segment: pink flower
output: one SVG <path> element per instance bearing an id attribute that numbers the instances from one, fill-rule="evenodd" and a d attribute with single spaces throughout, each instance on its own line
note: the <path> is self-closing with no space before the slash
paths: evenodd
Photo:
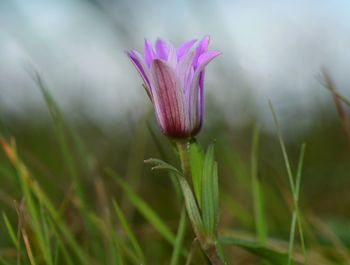
<path id="1" fill-rule="evenodd" d="M 209 38 L 207 35 L 199 42 L 194 50 L 191 49 L 197 40 L 190 40 L 177 47 L 160 39 L 156 41 L 154 47 L 150 41 L 145 40 L 144 45 L 144 56 L 134 49 L 126 53 L 135 66 L 142 78 L 148 94 L 152 101 L 157 119 L 159 125 L 165 135 L 176 138 L 186 138 L 194 135 L 198 133 L 202 125 L 203 113 L 203 92 L 204 70 L 206 65 L 221 52 L 217 51 L 208 51 Z"/>

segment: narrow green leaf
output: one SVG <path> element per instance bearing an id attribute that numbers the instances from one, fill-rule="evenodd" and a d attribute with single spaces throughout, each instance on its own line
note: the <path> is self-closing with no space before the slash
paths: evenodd
<path id="1" fill-rule="evenodd" d="M 271 110 L 276 127 L 279 140 L 286 167 L 293 198 L 293 211 L 291 224 L 290 231 L 290 237 L 288 251 L 288 265 L 291 264 L 291 260 L 293 253 L 295 233 L 296 225 L 298 224 L 299 235 L 302 246 L 303 253 L 305 261 L 307 262 L 306 250 L 305 245 L 301 222 L 300 212 L 299 207 L 299 199 L 300 187 L 301 173 L 303 164 L 305 149 L 305 144 L 302 144 L 298 164 L 297 172 L 295 178 L 295 183 L 294 178 L 292 172 L 285 145 L 283 138 L 281 129 L 277 119 L 277 117 L 272 104 L 269 100 L 269 105 Z"/>
<path id="2" fill-rule="evenodd" d="M 99 256 L 99 258 L 103 259 L 106 257 L 102 254 L 103 252 L 103 247 L 97 243 L 98 234 L 95 228 L 89 221 L 88 214 L 87 205 L 88 207 L 87 197 L 84 191 L 76 161 L 75 157 L 73 155 L 73 149 L 70 142 L 71 139 L 68 137 L 67 130 L 69 127 L 66 123 L 61 111 L 58 105 L 50 93 L 48 88 L 46 84 L 39 74 L 40 73 L 34 72 L 32 75 L 33 79 L 36 83 L 40 89 L 48 109 L 51 117 L 55 135 L 59 146 L 62 157 L 69 174 L 73 181 L 74 188 L 79 198 L 82 202 L 80 205 L 80 209 L 83 216 L 84 224 L 90 237 L 93 238 L 91 241 L 95 255 Z M 79 154 L 82 155 L 82 143 L 77 141 L 78 138 L 76 134 L 72 136 L 75 141 L 75 144 L 78 146 Z M 71 133 L 74 130 L 70 129 Z"/>
<path id="3" fill-rule="evenodd" d="M 41 232 L 45 241 L 47 252 L 50 257 L 51 257 L 52 263 L 54 262 L 53 259 L 52 248 L 50 238 L 50 230 L 48 226 L 48 218 L 46 215 L 46 213 L 42 204 L 40 201 L 38 207 L 40 208 L 38 209 L 40 216 L 40 221 L 42 228 L 41 227 Z"/>
<path id="4" fill-rule="evenodd" d="M 284 160 L 290 185 L 293 196 L 295 193 L 295 188 L 293 176 L 290 163 L 286 149 L 282 134 L 282 131 L 279 123 L 277 117 L 276 113 L 274 109 L 271 101 L 269 101 L 270 110 L 271 110 L 276 128 L 278 137 L 280 144 Z"/>
<path id="5" fill-rule="evenodd" d="M 52 119 L 54 130 L 59 146 L 63 158 L 66 165 L 68 169 L 69 173 L 73 180 L 79 196 L 80 196 L 83 201 L 83 192 L 81 188 L 80 180 L 78 175 L 78 171 L 76 167 L 74 159 L 71 153 L 69 142 L 66 136 L 65 127 L 65 123 L 60 109 L 54 99 L 51 95 L 46 85 L 41 77 L 38 73 L 34 73 L 33 79 L 36 83 L 40 89 Z"/>
<path id="6" fill-rule="evenodd" d="M 137 195 L 123 179 L 110 169 L 106 169 L 107 174 L 114 178 L 114 179 L 120 186 L 124 191 L 129 199 L 138 210 L 166 240 L 173 245 L 175 242 L 175 237 L 172 232 L 164 222 L 156 213 L 142 198 Z"/>
<path id="7" fill-rule="evenodd" d="M 69 229 L 66 225 L 56 207 L 52 203 L 46 194 L 41 188 L 36 181 L 30 174 L 28 170 L 25 165 L 17 155 L 17 151 L 14 142 L 11 146 L 8 142 L 5 142 L 5 146 L 7 146 L 7 155 L 9 159 L 15 168 L 19 177 L 20 181 L 23 191 L 25 200 L 27 201 L 28 207 L 28 211 L 35 212 L 35 210 L 31 211 L 31 207 L 34 207 L 34 203 L 32 195 L 36 197 L 45 208 L 53 220 L 54 225 L 59 229 L 65 238 L 67 243 L 71 246 L 72 250 L 76 255 L 78 257 L 81 264 L 88 264 L 89 259 L 84 252 L 81 247 L 76 241 L 74 237 Z M 33 218 L 32 214 L 29 215 Z M 34 214 L 35 217 L 38 214 Z M 34 225 L 37 226 L 38 224 Z"/>
<path id="8" fill-rule="evenodd" d="M 108 250 L 110 257 L 108 263 L 108 264 L 112 264 L 123 265 L 124 263 L 124 259 L 122 251 L 122 245 L 126 247 L 128 247 L 122 240 L 116 229 L 114 223 L 113 225 L 110 221 L 106 223 L 104 223 L 104 225 L 108 231 L 109 236 L 108 237 L 109 247 L 108 245 Z M 137 259 L 139 263 L 140 263 L 139 259 Z"/>
<path id="9" fill-rule="evenodd" d="M 102 215 L 102 217 L 93 212 L 89 212 L 90 219 L 98 228 L 100 232 L 108 236 L 106 237 L 108 246 L 108 252 L 110 255 L 108 260 L 108 264 L 116 264 L 120 265 L 124 264 L 122 253 L 122 247 L 125 248 L 124 251 L 128 256 L 130 260 L 137 264 L 142 263 L 137 255 L 134 250 L 129 250 L 129 246 L 123 242 L 114 224 L 113 225 L 110 219 L 106 220 Z M 131 254 L 131 256 L 128 255 Z"/>
<path id="10" fill-rule="evenodd" d="M 57 248 L 61 250 L 62 250 L 63 257 L 65 261 L 65 264 L 70 265 L 74 265 L 74 261 L 73 260 L 68 252 L 68 249 L 63 244 L 60 238 L 61 237 L 57 237 L 58 241 L 57 244 Z M 60 264 L 58 263 L 59 259 L 58 258 L 56 259 L 57 261 L 56 265 Z"/>
<path id="11" fill-rule="evenodd" d="M 166 162 L 162 160 L 154 158 L 149 158 L 151 159 L 147 159 L 143 162 L 150 164 L 154 164 L 155 166 L 152 167 L 152 170 L 161 169 L 169 170 L 177 174 L 180 174 L 181 176 L 181 172 L 173 166 Z"/>
<path id="12" fill-rule="evenodd" d="M 301 146 L 300 154 L 299 157 L 297 170 L 296 181 L 295 185 L 296 189 L 294 199 L 295 209 L 297 218 L 297 222 L 299 235 L 301 246 L 303 253 L 305 265 L 306 264 L 308 263 L 308 259 L 307 254 L 305 242 L 303 229 L 302 222 L 302 218 L 301 213 L 299 207 L 300 183 L 301 185 L 301 176 L 303 165 L 305 153 L 306 145 L 304 142 Z"/>
<path id="13" fill-rule="evenodd" d="M 31 221 L 32 226 L 34 234 L 37 240 L 40 250 L 41 251 L 45 261 L 49 265 L 53 264 L 50 248 L 51 248 L 50 243 L 46 241 L 45 233 L 43 227 L 43 225 L 39 211 L 38 206 L 35 201 L 34 195 L 32 192 L 28 183 L 25 179 L 21 178 L 21 182 L 23 195 L 26 203 L 26 208 Z"/>
<path id="14" fill-rule="evenodd" d="M 184 177 L 180 176 L 178 178 L 184 198 L 186 207 L 187 213 L 194 229 L 195 229 L 196 235 L 200 234 L 202 233 L 203 225 L 202 219 L 195 199 L 192 191 L 187 181 Z"/>
<path id="15" fill-rule="evenodd" d="M 4 221 L 6 227 L 11 239 L 13 243 L 16 247 L 18 249 L 19 249 L 19 245 L 16 234 L 14 231 L 14 230 L 6 214 L 4 213 L 6 212 L 2 212 L 2 214 Z"/>
<path id="16" fill-rule="evenodd" d="M 127 235 L 134 250 L 137 255 L 142 262 L 142 264 L 145 264 L 145 258 L 141 247 L 140 246 L 136 237 L 132 231 L 131 227 L 130 227 L 128 222 L 122 210 L 118 204 L 115 200 L 113 200 L 113 204 L 115 212 L 119 220 L 119 221 Z"/>
<path id="17" fill-rule="evenodd" d="M 126 255 L 125 255 L 132 264 L 136 265 L 140 265 L 140 261 L 136 254 L 135 254 L 133 250 L 130 249 L 128 245 L 124 244 L 121 242 L 119 242 L 119 245 L 120 247 Z M 122 265 L 123 263 L 117 263 L 118 265 L 120 264 Z M 125 265 L 125 262 L 123 261 L 121 262 L 124 262 Z M 127 264 L 129 264 L 128 262 Z M 143 263 L 142 265 L 144 265 Z"/>
<path id="18" fill-rule="evenodd" d="M 213 197 L 213 203 L 214 211 L 213 209 L 214 215 L 214 232 L 216 233 L 217 228 L 219 219 L 219 193 L 218 174 L 218 166 L 217 162 L 214 162 L 213 174 L 212 181 L 212 187 L 213 193 L 212 191 Z"/>
<path id="19" fill-rule="evenodd" d="M 304 142 L 301 146 L 299 158 L 298 163 L 296 179 L 295 188 L 296 186 L 295 199 L 296 200 L 300 199 L 299 198 L 300 190 L 301 179 L 301 176 L 303 165 L 305 153 L 306 145 Z"/>
<path id="20" fill-rule="evenodd" d="M 189 156 L 192 181 L 194 192 L 200 209 L 202 206 L 201 207 L 202 199 L 201 201 L 202 196 L 202 177 L 203 173 L 204 155 L 203 151 L 200 146 L 196 141 L 192 141 L 190 142 L 189 151 Z"/>
<path id="21" fill-rule="evenodd" d="M 294 210 L 293 212 L 291 224 L 290 229 L 290 237 L 289 241 L 288 256 L 288 265 L 290 265 L 292 260 L 293 251 L 295 235 L 296 222 L 297 218 L 297 212 Z"/>
<path id="22" fill-rule="evenodd" d="M 251 169 L 252 189 L 253 199 L 255 227 L 256 231 L 257 237 L 260 243 L 264 244 L 266 240 L 267 234 L 267 226 L 265 221 L 264 210 L 264 199 L 262 187 L 261 183 L 258 177 L 258 171 L 259 145 L 260 131 L 258 127 L 255 127 L 253 133 L 252 145 L 251 158 Z"/>
<path id="23" fill-rule="evenodd" d="M 221 237 L 220 236 L 219 241 L 223 244 L 233 245 L 244 249 L 257 256 L 269 262 L 273 265 L 286 265 L 288 261 L 288 256 L 287 254 L 262 245 L 258 242 L 252 241 L 243 240 L 231 237 Z"/>
<path id="24" fill-rule="evenodd" d="M 175 243 L 172 254 L 171 258 L 170 265 L 178 265 L 182 247 L 183 242 L 185 234 L 186 226 L 186 211 L 183 209 L 181 213 L 178 229 Z"/>
<path id="25" fill-rule="evenodd" d="M 217 252 L 220 259 L 225 265 L 228 265 L 227 258 L 224 252 L 224 251 L 223 247 L 222 242 L 221 242 L 217 239 L 215 239 L 216 252 Z"/>
<path id="26" fill-rule="evenodd" d="M 202 213 L 203 223 L 204 229 L 207 235 L 211 236 L 215 235 L 216 231 L 216 227 L 218 216 L 218 200 L 219 193 L 218 195 L 217 172 L 217 166 L 214 160 L 214 149 L 213 145 L 208 147 L 204 163 L 202 181 Z"/>

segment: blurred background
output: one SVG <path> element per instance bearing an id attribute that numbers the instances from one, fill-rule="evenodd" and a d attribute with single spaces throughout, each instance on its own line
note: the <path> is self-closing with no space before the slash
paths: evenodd
<path id="1" fill-rule="evenodd" d="M 329 96 L 322 86 L 318 77 L 321 67 L 329 69 L 341 92 L 349 95 L 350 79 L 348 71 L 350 64 L 349 44 L 350 22 L 349 16 L 350 8 L 348 1 L 231 1 L 178 1 L 174 2 L 164 1 L 61 0 L 37 1 L 10 0 L 0 2 L 0 49 L 1 53 L 0 72 L 1 95 L 0 100 L 1 112 L 24 118 L 28 112 L 43 112 L 40 94 L 31 81 L 26 70 L 34 66 L 49 83 L 52 91 L 64 110 L 72 117 L 86 116 L 99 123 L 113 123 L 130 115 L 138 117 L 150 106 L 140 86 L 140 79 L 125 55 L 124 51 L 135 48 L 142 51 L 144 38 L 155 40 L 158 36 L 179 45 L 185 40 L 195 38 L 199 39 L 206 35 L 211 35 L 211 47 L 222 51 L 223 55 L 211 65 L 207 74 L 206 93 L 224 111 L 226 122 L 242 124 L 247 118 L 247 99 L 256 107 L 254 115 L 266 122 L 271 116 L 266 107 L 268 98 L 273 101 L 280 115 L 291 121 L 296 121 L 294 126 L 301 127 L 309 124 L 312 114 L 324 106 Z"/>
<path id="2" fill-rule="evenodd" d="M 80 165 L 81 175 L 88 190 L 93 188 L 94 179 L 101 174 L 106 166 L 112 166 L 162 214 L 172 221 L 177 213 L 166 206 L 171 183 L 159 173 L 152 172 L 142 162 L 146 157 L 163 157 L 158 147 L 157 140 L 165 147 L 166 158 L 174 160 L 171 148 L 155 124 L 151 105 L 141 85 L 141 79 L 124 52 L 132 48 L 142 51 L 144 37 L 152 40 L 161 37 L 178 45 L 186 40 L 211 35 L 210 49 L 220 50 L 223 54 L 207 66 L 205 86 L 205 112 L 204 127 L 199 137 L 204 146 L 216 139 L 216 153 L 220 168 L 220 180 L 223 188 L 222 225 L 245 229 L 253 229 L 248 217 L 252 215 L 250 185 L 250 155 L 253 127 L 261 127 L 259 174 L 266 189 L 266 215 L 271 236 L 288 238 L 290 214 L 286 205 L 290 205 L 287 177 L 268 101 L 272 101 L 284 135 L 294 171 L 301 143 L 306 141 L 307 147 L 302 179 L 301 206 L 307 214 L 322 218 L 350 244 L 350 158 L 349 145 L 341 125 L 331 93 L 324 85 L 322 69 L 326 69 L 339 92 L 346 97 L 350 97 L 350 2 L 344 0 L 228 1 L 210 1 L 186 0 L 170 1 L 153 0 L 143 1 L 113 0 L 9 0 L 0 2 L 0 113 L 2 134 L 15 137 L 20 151 L 43 186 L 50 190 L 59 203 L 70 182 L 53 130 L 51 118 L 41 92 L 31 75 L 34 69 L 39 72 L 62 112 L 66 123 L 76 130 L 87 146 L 89 163 Z M 0 208 L 11 209 L 10 201 L 18 195 L 16 187 L 3 170 L 1 174 Z M 121 196 L 117 188 L 109 185 L 110 195 Z M 3 166 L 7 163 L 3 156 L 0 161 Z M 154 196 L 154 190 L 164 200 Z"/>

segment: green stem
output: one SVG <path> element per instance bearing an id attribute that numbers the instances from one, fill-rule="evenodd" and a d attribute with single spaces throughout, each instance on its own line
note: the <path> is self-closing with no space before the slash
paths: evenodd
<path id="1" fill-rule="evenodd" d="M 178 148 L 179 156 L 180 159 L 182 172 L 186 179 L 189 180 L 191 179 L 190 166 L 188 154 L 189 142 L 186 140 L 178 140 L 176 143 Z"/>
<path id="2" fill-rule="evenodd" d="M 215 242 L 216 241 L 211 238 L 207 238 L 201 231 L 201 229 L 197 229 L 197 226 L 196 228 L 192 222 L 192 226 L 198 240 L 203 251 L 206 255 L 210 261 L 212 265 L 225 265 L 226 263 L 222 261 L 218 253 L 217 247 Z M 176 141 L 177 146 L 181 165 L 182 172 L 184 176 L 187 180 L 191 180 L 191 175 L 189 159 L 188 153 L 189 143 L 187 139 L 185 140 L 180 140 Z"/>

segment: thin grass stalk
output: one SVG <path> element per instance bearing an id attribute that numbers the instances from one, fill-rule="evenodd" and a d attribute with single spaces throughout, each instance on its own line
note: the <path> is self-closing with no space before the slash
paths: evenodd
<path id="1" fill-rule="evenodd" d="M 347 114 L 347 112 L 344 108 L 342 101 L 346 103 L 349 107 L 350 105 L 350 101 L 345 98 L 345 97 L 341 96 L 339 92 L 337 90 L 336 86 L 329 73 L 328 73 L 324 68 L 323 73 L 325 84 L 325 86 L 331 91 L 336 107 L 339 118 L 346 137 L 349 144 L 350 146 L 350 123 L 349 118 Z"/>
<path id="2" fill-rule="evenodd" d="M 171 258 L 170 265 L 178 265 L 181 253 L 181 250 L 185 234 L 186 228 L 186 212 L 184 208 L 181 212 L 181 214 L 176 238 L 175 243 L 172 254 Z"/>
<path id="3" fill-rule="evenodd" d="M 255 227 L 258 241 L 264 245 L 266 241 L 267 234 L 267 230 L 265 221 L 264 210 L 264 200 L 261 182 L 258 178 L 258 165 L 259 139 L 259 135 L 260 131 L 258 127 L 255 127 L 253 133 L 251 157 L 251 168 L 252 190 L 253 199 Z"/>
<path id="4" fill-rule="evenodd" d="M 284 159 L 287 170 L 289 180 L 292 193 L 293 203 L 293 212 L 290 232 L 290 236 L 288 252 L 288 265 L 291 263 L 295 234 L 296 224 L 298 224 L 298 230 L 303 252 L 305 264 L 307 264 L 307 256 L 304 237 L 300 215 L 299 202 L 300 189 L 301 175 L 306 147 L 305 143 L 302 144 L 298 162 L 297 172 L 295 178 L 295 183 L 294 178 L 292 173 L 291 168 L 283 138 L 281 129 L 275 112 L 271 101 L 269 101 L 269 105 L 271 110 L 276 127 L 278 136 Z"/>

